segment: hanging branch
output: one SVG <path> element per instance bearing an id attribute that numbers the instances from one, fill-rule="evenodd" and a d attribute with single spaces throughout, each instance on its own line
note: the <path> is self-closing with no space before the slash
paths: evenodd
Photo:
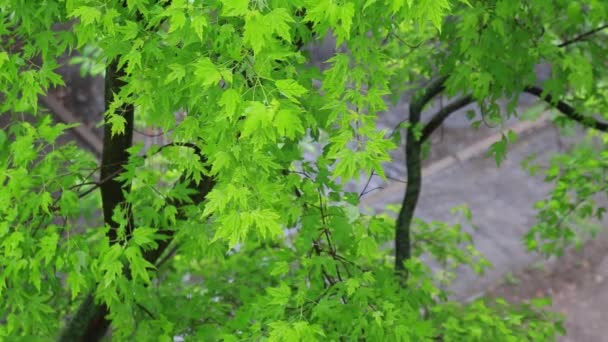
<path id="1" fill-rule="evenodd" d="M 106 318 L 108 311 L 106 304 L 96 304 L 94 300 L 94 294 L 90 293 L 81 304 L 60 337 L 58 341 L 98 341 L 102 339 L 110 325 L 110 321 Z M 202 203 L 215 185 L 215 179 L 204 175 L 198 185 L 183 175 L 177 183 L 188 183 L 188 188 L 194 190 L 190 200 L 195 204 Z M 174 230 L 162 230 L 157 233 L 164 235 L 166 238 L 157 242 L 157 248 L 145 252 L 143 256 L 146 261 L 155 264 L 173 240 Z M 123 84 L 119 83 L 118 76 L 113 79 L 112 74 L 115 69 L 106 71 L 106 94 L 114 94 L 108 90 L 108 82 L 116 82 L 111 84 L 110 89 L 117 93 Z M 172 143 L 160 148 L 162 149 L 168 146 L 178 146 L 192 148 L 202 161 L 207 161 L 200 149 L 193 143 Z M 129 107 L 122 115 L 132 115 L 128 121 L 126 129 L 131 136 L 129 139 L 123 138 L 122 142 L 129 141 L 129 146 L 132 138 L 133 128 L 133 108 Z M 174 205 L 178 210 L 176 219 L 181 220 L 187 219 L 187 215 L 183 209 L 183 205 L 177 201 L 171 201 L 170 205 Z M 114 139 L 110 136 L 105 136 L 103 158 L 120 158 L 115 155 L 105 153 L 105 143 L 113 146 L 114 142 L 106 139 Z M 104 179 L 103 165 L 114 165 L 113 161 L 106 163 L 102 162 L 102 170 L 101 179 Z M 299 51 L 302 47 L 304 42 L 300 41 L 296 45 Z M 130 278 L 130 272 L 127 266 L 125 275 Z M 141 13 L 137 12 L 137 18 L 141 21 Z M 106 211 L 106 204 L 104 199 L 104 216 Z M 106 99 L 106 105 L 112 102 Z M 111 131 L 106 129 L 107 135 Z M 132 214 L 127 216 L 132 219 Z M 131 222 L 128 227 L 133 227 Z"/>
<path id="2" fill-rule="evenodd" d="M 607 28 L 608 28 L 608 23 L 606 23 L 596 28 L 581 34 L 569 40 L 563 42 L 558 45 L 557 46 L 561 48 L 583 40 L 588 37 Z"/>
<path id="3" fill-rule="evenodd" d="M 559 100 L 556 101 L 550 94 L 543 95 L 544 91 L 541 87 L 535 86 L 529 86 L 524 89 L 524 92 L 534 95 L 541 99 L 549 104 L 554 107 L 563 114 L 570 119 L 579 123 L 588 128 L 590 128 L 605 132 L 608 132 L 608 123 L 602 122 L 597 120 L 593 118 L 584 116 L 577 111 L 571 106 L 566 103 L 566 102 Z"/>
<path id="4" fill-rule="evenodd" d="M 451 113 L 473 102 L 473 97 L 469 95 L 457 100 L 438 112 L 427 124 L 423 129 L 420 139 L 416 139 L 414 129 L 420 122 L 422 108 L 437 95 L 443 91 L 448 76 L 443 76 L 429 85 L 421 97 L 416 99 L 410 104 L 409 113 L 409 120 L 410 125 L 408 129 L 405 149 L 407 172 L 407 182 L 405 194 L 398 217 L 395 232 L 395 272 L 406 276 L 404 262 L 411 257 L 410 227 L 421 189 L 421 154 L 422 144 L 441 124 Z M 554 102 L 550 95 L 542 96 L 542 88 L 531 86 L 527 86 L 524 91 L 537 96 L 555 107 L 566 116 L 588 127 L 603 131 L 608 133 L 608 123 L 599 122 L 593 119 L 585 117 L 564 102 L 560 101 Z M 572 39 L 559 44 L 558 47 L 564 47 L 579 41 L 608 27 L 606 24 L 588 32 L 579 35 Z"/>

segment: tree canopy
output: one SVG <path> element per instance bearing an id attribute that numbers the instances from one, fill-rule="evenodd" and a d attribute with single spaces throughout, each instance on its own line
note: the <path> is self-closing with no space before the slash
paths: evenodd
<path id="1" fill-rule="evenodd" d="M 460 225 L 432 224 L 413 219 L 420 190 L 423 144 L 451 113 L 473 102 L 480 106 L 485 120 L 499 123 L 515 115 L 521 93 L 531 94 L 546 102 L 561 125 L 581 125 L 602 138 L 556 157 L 546 174 L 556 187 L 546 200 L 538 203 L 538 222 L 524 239 L 528 247 L 551 255 L 582 239 L 575 222 L 601 216 L 605 209 L 593 197 L 606 191 L 608 121 L 601 121 L 608 108 L 606 61 L 608 54 L 608 3 L 597 0 L 365 0 L 44 0 L 1 0 L 0 5 L 0 112 L 10 121 L 0 132 L 0 335 L 3 339 L 30 338 L 95 341 L 107 336 L 110 326 L 112 340 L 269 341 L 361 340 L 380 341 L 499 341 L 550 340 L 563 331 L 560 318 L 544 309 L 548 302 L 541 300 L 519 305 L 481 299 L 468 303 L 455 302 L 420 256 L 429 255 L 452 266 L 466 265 L 480 272 L 488 266 Z M 67 52 L 86 48 L 95 51 L 88 64 L 105 78 L 104 142 L 100 160 L 71 142 L 60 140 L 75 124 L 57 124 L 37 103 L 50 88 L 63 85 L 57 58 Z M 407 190 L 394 215 L 370 213 L 358 207 L 363 193 L 345 191 L 347 181 L 374 174 L 385 178 L 383 167 L 394 149 L 402 149 L 407 155 Z M 393 132 L 376 129 L 378 115 L 405 93 L 412 98 L 406 118 Z M 329 36 L 335 38 L 336 53 L 320 68 L 312 65 L 306 47 Z M 135 127 L 159 127 L 168 135 L 169 143 L 148 148 L 132 139 Z M 453 99 L 424 123 L 420 113 L 440 95 Z M 504 158 L 511 133 L 490 148 L 498 163 Z M 540 63 L 551 64 L 552 76 L 540 83 L 533 68 Z M 322 151 L 314 158 L 304 155 L 303 141 L 313 141 Z M 505 98 L 510 104 L 504 112 L 497 103 Z M 392 240 L 396 248 L 383 247 Z"/>

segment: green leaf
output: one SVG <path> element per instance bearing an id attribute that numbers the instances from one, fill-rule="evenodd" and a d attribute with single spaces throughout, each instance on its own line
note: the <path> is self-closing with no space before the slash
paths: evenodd
<path id="1" fill-rule="evenodd" d="M 256 55 L 260 53 L 264 47 L 268 45 L 268 41 L 269 41 L 272 34 L 272 29 L 269 24 L 265 20 L 265 18 L 256 11 L 252 11 L 247 17 L 245 21 L 243 37 L 243 41 L 253 48 L 253 50 Z"/>
<path id="2" fill-rule="evenodd" d="M 298 102 L 295 98 L 305 94 L 309 91 L 292 79 L 286 79 L 284 80 L 276 80 L 275 84 L 278 90 L 284 95 L 295 102 Z"/>
<path id="3" fill-rule="evenodd" d="M 185 26 L 184 25 L 186 21 L 186 17 L 184 13 L 180 10 L 173 10 L 170 19 L 170 24 L 168 32 L 170 33 L 178 30 Z"/>
<path id="4" fill-rule="evenodd" d="M 222 6 L 222 16 L 242 16 L 248 13 L 249 0 L 221 0 Z"/>
<path id="5" fill-rule="evenodd" d="M 39 254 L 43 259 L 46 264 L 50 263 L 56 252 L 59 240 L 59 235 L 53 232 L 43 237 L 40 241 L 40 250 Z"/>
<path id="6" fill-rule="evenodd" d="M 107 122 L 111 129 L 111 135 L 113 136 L 117 135 L 121 135 L 125 133 L 125 127 L 127 122 L 125 118 L 122 116 L 117 114 L 111 113 L 107 115 Z"/>
<path id="7" fill-rule="evenodd" d="M 274 117 L 274 124 L 279 134 L 285 136 L 290 139 L 294 139 L 299 135 L 303 135 L 305 131 L 301 121 L 297 113 L 291 110 L 287 109 L 280 109 Z"/>
<path id="8" fill-rule="evenodd" d="M 146 284 L 150 284 L 150 277 L 147 269 L 155 269 L 154 265 L 144 259 L 141 253 L 139 248 L 131 246 L 125 250 L 125 255 L 129 263 L 130 268 L 132 272 L 134 279 L 141 279 Z"/>
<path id="9" fill-rule="evenodd" d="M 270 273 L 273 276 L 278 276 L 287 274 L 289 271 L 289 265 L 288 263 L 284 261 L 280 261 L 280 262 L 275 263 Z"/>
<path id="10" fill-rule="evenodd" d="M 165 79 L 165 84 L 168 84 L 174 81 L 180 82 L 185 76 L 186 72 L 185 68 L 180 64 L 174 63 L 169 65 L 169 67 L 171 71 L 167 76 Z"/>
<path id="11" fill-rule="evenodd" d="M 78 17 L 83 25 L 92 25 L 100 19 L 101 15 L 101 11 L 96 8 L 88 6 L 83 6 L 74 10 L 70 13 L 69 17 Z"/>
<path id="12" fill-rule="evenodd" d="M 85 275 L 80 272 L 69 272 L 67 278 L 67 282 L 69 286 L 71 293 L 71 298 L 72 300 L 76 299 L 81 290 L 87 288 L 87 284 Z"/>
<path id="13" fill-rule="evenodd" d="M 360 287 L 360 283 L 358 279 L 356 278 L 351 278 L 346 281 L 347 294 L 349 297 L 353 295 L 358 288 Z"/>
<path id="14" fill-rule="evenodd" d="M 39 197 L 40 202 L 40 206 L 43 211 L 48 214 L 50 214 L 49 206 L 53 203 L 53 200 L 51 194 L 45 191 L 40 194 L 40 199 Z"/>
<path id="15" fill-rule="evenodd" d="M 270 305 L 284 306 L 288 302 L 291 295 L 291 291 L 287 284 L 282 282 L 280 286 L 275 288 L 267 288 L 266 290 L 271 299 L 269 303 Z"/>
<path id="16" fill-rule="evenodd" d="M 219 104 L 224 108 L 226 116 L 231 122 L 235 117 L 236 111 L 241 101 L 241 96 L 237 90 L 233 89 L 228 89 L 224 91 L 220 99 Z"/>
<path id="17" fill-rule="evenodd" d="M 369 257 L 373 257 L 378 251 L 378 246 L 376 242 L 371 237 L 367 236 L 366 236 L 359 241 L 358 246 L 357 254 L 360 256 Z"/>
<path id="18" fill-rule="evenodd" d="M 263 103 L 256 101 L 251 101 L 245 110 L 245 114 L 246 116 L 241 137 L 246 138 L 251 136 L 255 133 L 259 133 L 259 130 L 271 125 L 274 115 L 274 111 L 270 108 L 266 107 Z"/>
<path id="19" fill-rule="evenodd" d="M 204 87 L 217 86 L 222 79 L 222 75 L 218 69 L 208 57 L 202 57 L 195 62 L 194 69 L 194 74 L 197 81 Z"/>
<path id="20" fill-rule="evenodd" d="M 156 236 L 156 229 L 148 227 L 137 227 L 133 232 L 132 239 L 133 243 L 138 246 L 142 247 L 156 247 L 157 245 L 155 240 Z"/>
<path id="21" fill-rule="evenodd" d="M 264 16 L 264 20 L 270 25 L 272 32 L 286 41 L 291 43 L 291 39 L 290 28 L 289 24 L 294 22 L 294 20 L 285 8 L 275 8 L 269 13 Z"/>
<path id="22" fill-rule="evenodd" d="M 488 154 L 490 155 L 494 155 L 497 166 L 500 166 L 506 157 L 507 145 L 508 144 L 506 136 L 505 137 L 504 134 L 502 139 L 492 144 L 489 149 Z"/>
<path id="23" fill-rule="evenodd" d="M 208 22 L 206 17 L 201 15 L 202 16 L 197 16 L 192 19 L 191 24 L 192 28 L 193 28 L 198 38 L 202 41 L 203 41 L 204 37 L 204 31 L 207 27 L 208 26 Z"/>
<path id="24" fill-rule="evenodd" d="M 9 61 L 9 57 L 8 53 L 4 51 L 0 51 L 0 67 L 2 67 L 5 62 Z"/>

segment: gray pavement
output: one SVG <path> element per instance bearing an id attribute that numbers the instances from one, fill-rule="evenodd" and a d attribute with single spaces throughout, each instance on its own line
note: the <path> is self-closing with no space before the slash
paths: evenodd
<path id="1" fill-rule="evenodd" d="M 597 342 L 608 341 L 608 327 L 606 323 L 608 318 L 608 256 L 604 255 L 601 261 L 597 267 L 581 277 L 579 279 L 578 283 L 571 283 L 564 287 L 558 292 L 553 295 L 553 309 L 566 315 L 566 325 L 567 335 L 560 340 L 566 342 Z"/>

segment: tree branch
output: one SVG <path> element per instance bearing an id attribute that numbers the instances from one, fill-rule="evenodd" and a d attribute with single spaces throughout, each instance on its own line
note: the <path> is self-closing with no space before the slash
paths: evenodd
<path id="1" fill-rule="evenodd" d="M 544 90 L 540 87 L 536 86 L 528 86 L 524 88 L 524 92 L 534 95 L 546 102 L 555 108 L 567 117 L 583 125 L 583 126 L 605 132 L 608 132 L 608 123 L 602 122 L 597 120 L 593 118 L 584 116 L 578 112 L 574 108 L 563 101 L 559 100 L 556 101 L 550 94 L 543 95 Z"/>
<path id="2" fill-rule="evenodd" d="M 429 83 L 424 92 L 420 97 L 416 98 L 411 102 L 409 107 L 410 115 L 409 120 L 413 126 L 418 123 L 420 119 L 421 112 L 425 105 L 429 103 L 431 100 L 445 89 L 445 83 L 449 76 L 443 76 Z"/>
<path id="3" fill-rule="evenodd" d="M 607 28 L 608 28 L 608 23 L 606 23 L 596 28 L 581 34 L 569 40 L 562 42 L 557 46 L 561 48 L 583 40 L 589 36 L 593 35 L 594 34 Z"/>
<path id="4" fill-rule="evenodd" d="M 441 125 L 448 116 L 454 112 L 474 102 L 472 95 L 470 95 L 460 98 L 449 104 L 437 112 L 422 130 L 422 135 L 420 139 L 421 143 L 425 142 L 436 129 L 441 126 Z"/>

